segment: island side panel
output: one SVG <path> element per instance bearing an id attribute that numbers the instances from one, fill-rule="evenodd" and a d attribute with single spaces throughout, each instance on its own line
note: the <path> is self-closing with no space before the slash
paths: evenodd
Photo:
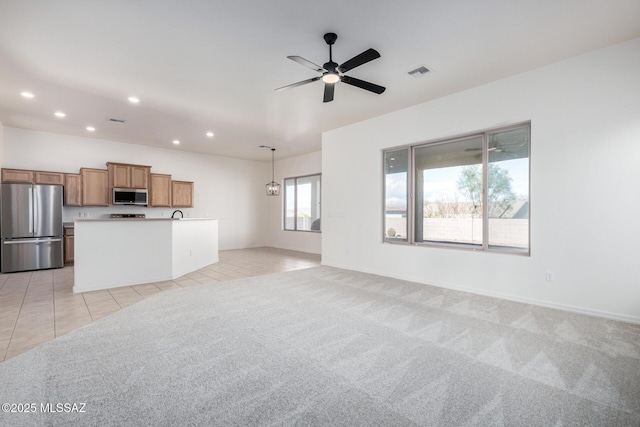
<path id="1" fill-rule="evenodd" d="M 139 284 L 163 281 L 172 279 L 172 221 L 118 220 L 76 220 L 75 225 L 75 244 L 74 293 Z"/>
<path id="2" fill-rule="evenodd" d="M 212 219 L 192 219 L 173 221 L 173 269 L 172 273 L 174 279 L 214 263 L 218 262 L 218 220 Z"/>

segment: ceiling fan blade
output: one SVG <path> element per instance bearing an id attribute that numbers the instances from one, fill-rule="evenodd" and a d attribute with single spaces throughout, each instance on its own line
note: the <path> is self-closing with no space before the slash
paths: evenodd
<path id="1" fill-rule="evenodd" d="M 329 102 L 333 101 L 334 97 L 335 83 L 325 83 L 324 91 L 324 95 L 323 102 Z"/>
<path id="2" fill-rule="evenodd" d="M 327 70 L 320 66 L 299 56 L 287 56 L 287 58 L 307 67 L 319 72 L 326 72 Z"/>
<path id="3" fill-rule="evenodd" d="M 275 91 L 278 91 L 295 87 L 314 82 L 315 81 L 319 80 L 322 78 L 320 76 L 302 81 L 288 85 L 275 89 Z"/>
<path id="4" fill-rule="evenodd" d="M 368 62 L 378 58 L 381 56 L 375 49 L 369 49 L 343 63 L 337 68 L 341 72 L 346 72 L 354 68 L 364 64 Z"/>
<path id="5" fill-rule="evenodd" d="M 347 76 L 342 76 L 341 79 L 342 82 L 348 84 L 379 94 L 382 94 L 386 88 L 372 83 L 355 78 Z"/>

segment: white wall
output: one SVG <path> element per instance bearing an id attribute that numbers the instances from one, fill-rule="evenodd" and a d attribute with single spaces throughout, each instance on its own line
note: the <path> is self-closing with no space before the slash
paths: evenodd
<path id="1" fill-rule="evenodd" d="M 268 202 L 269 208 L 269 246 L 284 249 L 320 254 L 321 252 L 321 233 L 312 232 L 290 231 L 284 231 L 283 225 L 284 187 L 279 197 L 270 197 Z M 276 181 L 283 185 L 285 178 L 301 176 L 321 173 L 322 169 L 322 153 L 319 151 L 303 155 L 280 160 L 275 162 L 275 173 Z"/>
<path id="2" fill-rule="evenodd" d="M 221 250 L 263 246 L 267 244 L 268 209 L 264 186 L 270 177 L 270 164 L 244 160 L 122 143 L 110 141 L 13 128 L 4 126 L 4 156 L 1 167 L 78 173 L 80 167 L 106 168 L 106 161 L 150 165 L 152 173 L 169 173 L 174 180 L 195 181 L 194 208 L 182 209 L 185 216 L 219 218 L 219 246 Z M 169 217 L 174 209 L 121 206 L 108 208 L 94 207 L 81 208 L 65 207 L 64 212 L 65 222 L 83 215 L 90 217 L 102 217 L 114 212 L 144 213 L 149 217 Z"/>
<path id="3" fill-rule="evenodd" d="M 3 144 L 4 136 L 4 128 L 2 123 L 0 121 L 0 165 L 3 164 L 4 152 L 4 142 Z"/>
<path id="4" fill-rule="evenodd" d="M 463 92 L 323 134 L 323 219 L 322 252 L 323 264 L 391 276 L 436 285 L 570 309 L 640 323 L 640 222 L 637 217 L 640 209 L 640 77 L 640 38 Z M 382 244 L 382 149 L 511 124 L 528 120 L 532 122 L 531 169 L 531 257 L 448 249 Z M 555 273 L 555 282 L 544 281 L 546 270 Z"/>

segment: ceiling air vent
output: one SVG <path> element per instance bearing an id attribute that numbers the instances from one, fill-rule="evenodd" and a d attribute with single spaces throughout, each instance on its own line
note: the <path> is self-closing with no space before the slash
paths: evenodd
<path id="1" fill-rule="evenodd" d="M 121 119 L 111 118 L 108 120 L 115 123 L 119 123 L 124 124 L 125 122 L 125 120 Z"/>
<path id="2" fill-rule="evenodd" d="M 431 72 L 432 71 L 424 66 L 421 66 L 417 68 L 408 72 L 408 74 L 414 77 L 414 78 L 418 78 L 426 74 Z"/>

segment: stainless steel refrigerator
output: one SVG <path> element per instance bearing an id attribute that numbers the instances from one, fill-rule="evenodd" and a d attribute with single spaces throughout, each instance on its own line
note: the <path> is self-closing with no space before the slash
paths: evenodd
<path id="1" fill-rule="evenodd" d="M 63 223 L 62 219 L 63 187 L 59 185 L 21 184 L 13 184 L 3 183 L 1 187 L 0 212 L 1 257 L 1 269 L 2 273 L 53 268 L 59 268 L 63 266 Z"/>

